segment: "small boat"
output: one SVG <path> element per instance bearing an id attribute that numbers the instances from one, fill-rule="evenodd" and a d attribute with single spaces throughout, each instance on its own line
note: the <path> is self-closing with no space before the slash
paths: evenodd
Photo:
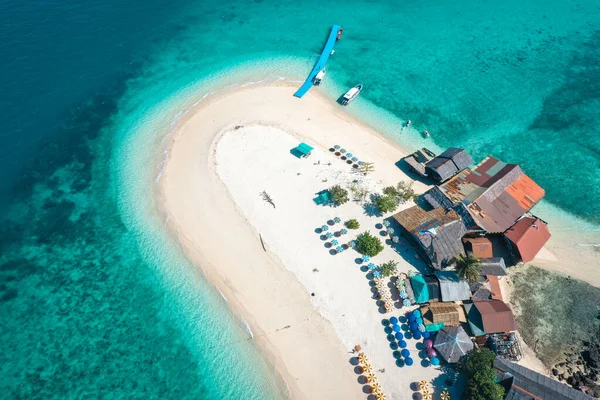
<path id="1" fill-rule="evenodd" d="M 313 79 L 312 83 L 316 86 L 320 85 L 326 73 L 326 71 L 327 70 L 323 69 L 319 71 Z"/>
<path id="2" fill-rule="evenodd" d="M 340 102 L 341 105 L 347 105 L 356 98 L 359 94 L 363 87 L 363 84 L 359 84 L 347 91 L 342 98 Z"/>
<path id="3" fill-rule="evenodd" d="M 343 28 L 340 28 L 337 33 L 337 36 L 336 41 L 339 41 L 341 39 L 343 32 Z"/>

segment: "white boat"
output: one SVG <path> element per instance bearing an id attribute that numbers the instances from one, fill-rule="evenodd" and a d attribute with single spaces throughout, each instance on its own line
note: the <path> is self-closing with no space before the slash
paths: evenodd
<path id="1" fill-rule="evenodd" d="M 349 90 L 348 91 L 343 97 L 340 102 L 341 105 L 346 105 L 348 104 L 356 98 L 359 94 L 363 87 L 363 84 L 359 84 Z"/>
<path id="2" fill-rule="evenodd" d="M 319 71 L 313 79 L 313 84 L 316 86 L 320 85 L 326 73 L 326 71 L 327 70 L 323 69 Z"/>

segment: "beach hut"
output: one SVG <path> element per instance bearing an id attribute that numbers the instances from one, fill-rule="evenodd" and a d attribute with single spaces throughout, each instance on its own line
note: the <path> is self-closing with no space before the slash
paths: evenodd
<path id="1" fill-rule="evenodd" d="M 551 236 L 546 223 L 538 218 L 526 217 L 520 219 L 517 223 L 505 232 L 504 236 L 509 240 L 512 245 L 512 249 L 518 259 L 525 263 L 532 261 Z"/>
<path id="2" fill-rule="evenodd" d="M 422 307 L 422 311 L 425 325 L 442 323 L 446 326 L 451 327 L 460 325 L 460 305 L 453 303 L 432 302 L 427 306 Z"/>
<path id="3" fill-rule="evenodd" d="M 468 300 L 471 298 L 471 293 L 469 285 L 467 281 L 458 277 L 455 271 L 435 271 L 435 274 L 438 280 L 441 294 L 441 300 L 444 302 Z"/>
<path id="4" fill-rule="evenodd" d="M 437 335 L 434 343 L 434 347 L 441 356 L 449 363 L 454 363 L 458 362 L 460 358 L 466 354 L 474 348 L 473 343 L 462 327 L 448 327 L 440 330 Z"/>
<path id="5" fill-rule="evenodd" d="M 495 333 L 504 333 L 516 330 L 516 326 L 513 314 L 511 310 L 507 304 L 500 300 L 490 300 L 488 301 L 476 301 L 471 304 L 466 304 L 465 309 L 467 312 L 467 319 L 473 334 L 476 336 Z"/>
<path id="6" fill-rule="evenodd" d="M 312 151 L 314 148 L 303 142 L 302 142 L 295 148 L 291 150 L 292 154 L 299 158 L 306 158 L 310 156 Z"/>
<path id="7" fill-rule="evenodd" d="M 439 182 L 444 182 L 469 166 L 474 163 L 469 154 L 464 149 L 458 148 L 449 148 L 425 165 L 425 171 L 428 176 Z"/>

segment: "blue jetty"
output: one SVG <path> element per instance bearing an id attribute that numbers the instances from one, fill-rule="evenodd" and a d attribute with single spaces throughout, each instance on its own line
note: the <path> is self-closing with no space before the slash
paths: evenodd
<path id="1" fill-rule="evenodd" d="M 332 51 L 336 41 L 340 39 L 343 31 L 340 25 L 333 25 L 330 33 L 324 48 L 315 66 L 304 83 L 294 94 L 295 97 L 302 98 L 309 90 L 313 85 L 313 80 L 321 70 L 324 70 L 324 68 Z"/>

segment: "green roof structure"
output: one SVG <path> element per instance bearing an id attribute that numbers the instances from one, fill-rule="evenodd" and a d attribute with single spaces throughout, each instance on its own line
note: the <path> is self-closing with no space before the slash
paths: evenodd
<path id="1" fill-rule="evenodd" d="M 417 275 L 411 278 L 410 277 L 411 285 L 413 290 L 416 303 L 424 303 L 429 301 L 429 294 L 428 287 L 427 283 L 422 275 Z"/>

